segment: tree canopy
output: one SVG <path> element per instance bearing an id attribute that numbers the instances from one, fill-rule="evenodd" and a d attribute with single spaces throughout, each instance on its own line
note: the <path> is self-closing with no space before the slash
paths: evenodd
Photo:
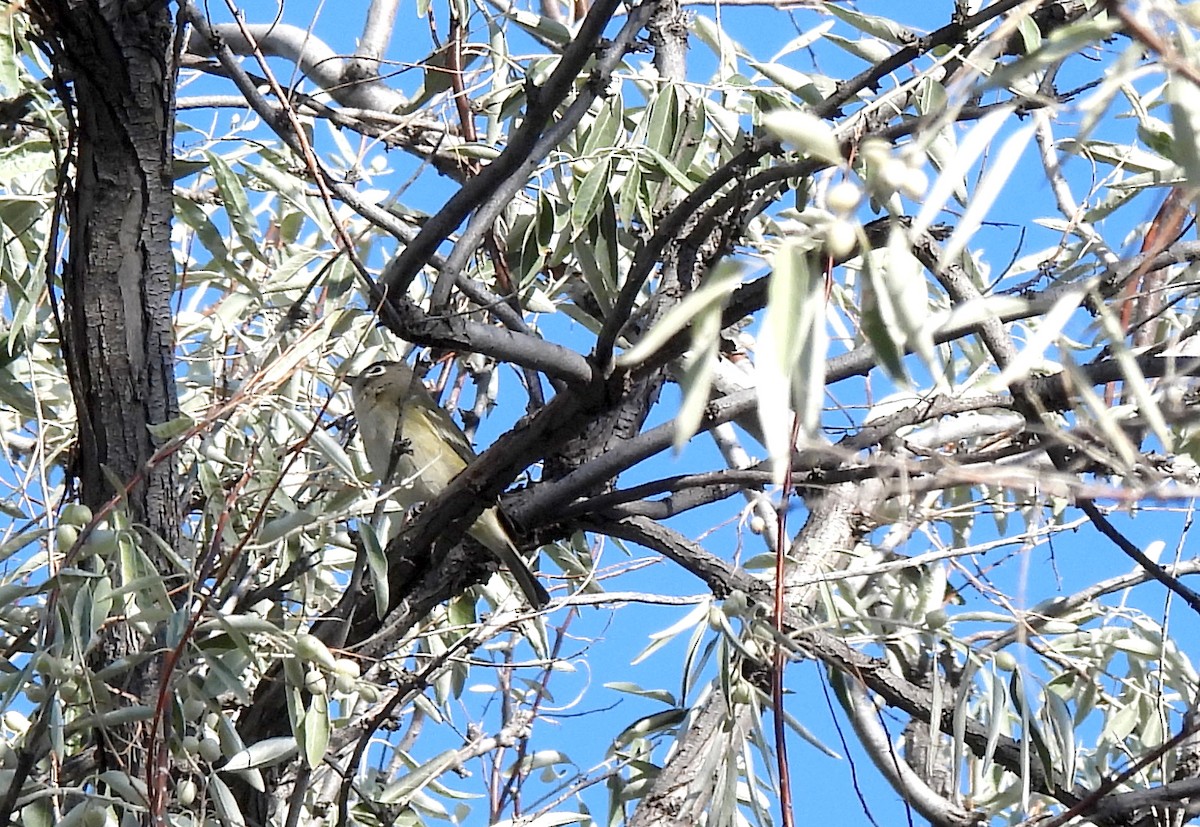
<path id="1" fill-rule="evenodd" d="M 774 824 L 812 818 L 813 779 L 843 779 L 839 816 L 857 822 L 1181 824 L 1195 815 L 1200 776 L 1191 519 L 1198 480 L 1195 203 L 1200 189 L 1200 15 L 1181 0 L 985 0 L 932 3 L 605 0 L 253 5 L 32 0 L 4 4 L 0 37 L 0 510 L 1 823 L 83 825 Z M 351 378 L 377 360 L 408 360 L 480 452 L 442 493 L 407 513 L 365 463 L 348 391 Z M 467 528 L 496 503 L 553 601 L 536 611 Z"/>

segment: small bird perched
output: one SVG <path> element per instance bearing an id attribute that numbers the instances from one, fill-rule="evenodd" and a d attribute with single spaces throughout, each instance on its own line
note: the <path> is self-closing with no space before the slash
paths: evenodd
<path id="1" fill-rule="evenodd" d="M 406 508 L 434 497 L 465 469 L 475 454 L 465 434 L 446 411 L 439 406 L 407 363 L 375 362 L 359 376 L 350 377 L 353 404 L 368 463 L 384 485 L 398 484 L 393 498 Z M 529 603 L 535 608 L 543 608 L 551 598 L 521 558 L 496 508 L 492 507 L 482 513 L 467 533 L 493 553 L 510 571 Z"/>

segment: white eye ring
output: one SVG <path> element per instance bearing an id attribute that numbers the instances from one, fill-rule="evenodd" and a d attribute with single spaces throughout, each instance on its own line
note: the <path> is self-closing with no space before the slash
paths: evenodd
<path id="1" fill-rule="evenodd" d="M 373 377 L 383 375 L 387 370 L 387 364 L 380 362 L 372 365 L 367 369 L 364 375 L 368 377 Z"/>

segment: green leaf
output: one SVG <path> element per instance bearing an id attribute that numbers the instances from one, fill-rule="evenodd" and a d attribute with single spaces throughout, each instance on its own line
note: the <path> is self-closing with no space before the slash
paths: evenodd
<path id="1" fill-rule="evenodd" d="M 0 563 L 13 556 L 19 551 L 43 538 L 50 533 L 50 528 L 29 528 L 0 543 Z M 0 601 L 0 605 L 11 605 L 11 600 Z"/>
<path id="2" fill-rule="evenodd" d="M 146 784 L 144 778 L 135 778 L 124 772 L 116 770 L 107 770 L 99 774 L 98 781 L 107 786 L 111 792 L 116 793 L 123 801 L 136 806 L 143 807 L 147 805 Z"/>
<path id="3" fill-rule="evenodd" d="M 707 121 L 713 128 L 719 137 L 724 149 L 734 146 L 739 139 L 741 132 L 737 114 L 724 107 L 717 102 L 706 99 L 701 99 L 701 103 L 704 109 Z M 725 161 L 729 157 L 722 153 L 722 157 Z"/>
<path id="4" fill-rule="evenodd" d="M 672 151 L 673 164 L 686 174 L 689 181 L 700 180 L 707 176 L 698 173 L 707 166 L 707 160 L 700 151 L 707 146 L 707 121 L 705 109 L 696 97 L 689 97 L 685 99 L 681 116 L 682 120 L 677 139 Z"/>
<path id="5" fill-rule="evenodd" d="M 812 105 L 818 104 L 823 97 L 815 85 L 811 76 L 780 63 L 761 63 L 753 61 L 747 62 L 769 80 L 793 94 L 807 104 Z"/>
<path id="6" fill-rule="evenodd" d="M 231 756 L 222 768 L 223 772 L 247 770 L 251 768 L 271 766 L 287 760 L 297 753 L 298 748 L 295 736 L 279 736 L 281 737 L 268 738 L 251 745 Z"/>
<path id="7" fill-rule="evenodd" d="M 19 143 L 9 144 L 0 150 L 0 186 L 6 189 L 15 188 L 19 191 L 27 188 L 28 184 L 22 184 L 19 179 L 44 175 L 46 170 L 54 168 L 55 158 L 49 142 L 32 138 Z"/>
<path id="8" fill-rule="evenodd" d="M 0 30 L 0 95 L 9 98 L 14 98 L 24 90 L 25 86 L 23 82 L 24 66 L 19 54 L 18 40 L 15 34 L 13 23 L 10 18 Z"/>
<path id="9" fill-rule="evenodd" d="M 1075 772 L 1076 744 L 1073 718 L 1065 701 L 1049 688 L 1044 692 L 1043 714 L 1050 724 L 1049 731 L 1054 740 L 1059 761 L 1060 783 L 1069 788 L 1073 783 Z"/>
<path id="10" fill-rule="evenodd" d="M 61 824 L 67 820 L 58 821 L 50 806 L 50 799 L 47 797 L 22 806 L 20 810 L 20 818 L 18 822 L 23 827 L 53 827 L 57 824 Z M 80 804 L 73 808 L 67 818 L 79 811 L 79 820 L 75 823 L 81 823 L 83 814 L 88 808 L 88 804 Z M 74 827 L 69 824 L 65 827 Z"/>
<path id="11" fill-rule="evenodd" d="M 735 265 L 717 267 L 694 292 L 689 294 L 648 330 L 633 348 L 619 355 L 616 360 L 617 366 L 627 369 L 642 364 L 668 341 L 702 314 L 714 308 L 719 311 L 731 293 L 741 282 L 741 268 Z"/>
<path id="12" fill-rule="evenodd" d="M 179 157 L 174 157 L 172 165 L 172 179 L 176 182 L 208 169 L 210 165 L 207 161 L 196 161 Z"/>
<path id="13" fill-rule="evenodd" d="M 1174 159 L 1182 166 L 1189 183 L 1194 187 L 1200 186 L 1200 146 L 1195 135 L 1200 128 L 1200 91 L 1192 80 L 1173 75 L 1167 87 L 1167 97 L 1170 102 L 1171 117 L 1174 130 Z"/>
<path id="14" fill-rule="evenodd" d="M 617 147 L 617 135 L 623 132 L 624 116 L 624 105 L 619 91 L 610 96 L 602 105 L 586 136 L 581 153 L 582 157 L 590 157 L 602 151 Z"/>
<path id="15" fill-rule="evenodd" d="M 1032 16 L 1022 17 L 1018 24 L 1018 30 L 1021 37 L 1024 48 L 1024 54 L 1028 55 L 1035 51 L 1041 46 L 1042 40 L 1041 32 L 1036 20 Z"/>
<path id="16" fill-rule="evenodd" d="M 289 535 L 300 531 L 317 520 L 317 516 L 305 510 L 298 510 L 287 512 L 264 523 L 257 538 L 258 542 L 265 544 L 273 543 Z"/>
<path id="17" fill-rule="evenodd" d="M 721 296 L 719 301 L 711 301 L 699 309 L 692 324 L 690 349 L 683 359 L 683 369 L 679 380 L 684 396 L 675 417 L 674 450 L 681 451 L 699 429 L 711 399 L 712 379 L 718 361 L 725 302 L 729 295 L 741 282 L 741 266 L 727 260 L 721 260 L 705 282 L 715 282 L 718 290 L 728 288 L 729 292 Z"/>
<path id="18" fill-rule="evenodd" d="M 572 238 L 576 238 L 586 227 L 598 210 L 608 192 L 608 187 L 611 176 L 611 156 L 606 156 L 592 166 L 579 182 L 571 204 L 570 221 L 573 231 Z"/>
<path id="19" fill-rule="evenodd" d="M 823 276 L 810 259 L 812 253 L 796 240 L 788 238 L 772 258 L 773 268 L 768 290 L 768 301 L 759 338 L 756 364 L 759 420 L 775 474 L 780 475 L 786 469 L 793 445 L 792 436 L 794 423 L 799 425 L 799 437 L 808 440 L 816 437 L 824 396 L 825 358 L 828 346 Z"/>
<path id="20" fill-rule="evenodd" d="M 301 733 L 305 759 L 310 768 L 317 768 L 321 766 L 327 749 L 332 729 L 327 698 L 323 695 L 313 695 L 309 707 L 302 720 Z"/>
<path id="21" fill-rule="evenodd" d="M 521 28 L 541 41 L 561 47 L 565 46 L 572 41 L 572 31 L 560 22 L 523 10 L 515 9 L 507 12 L 507 16 L 511 19 Z M 428 10 L 429 0 L 418 0 Z"/>
<path id="22" fill-rule="evenodd" d="M 1014 169 L 1034 134 L 1035 124 L 1031 123 L 1019 129 L 1006 139 L 998 151 L 994 153 L 982 179 L 971 195 L 967 207 L 950 238 L 945 245 L 939 259 L 939 266 L 944 268 L 963 251 L 974 234 L 982 225 L 988 211 L 1009 182 Z"/>
<path id="23" fill-rule="evenodd" d="M 642 717 L 627 727 L 618 735 L 610 749 L 610 753 L 617 747 L 627 744 L 634 740 L 654 734 L 668 731 L 679 725 L 687 716 L 689 710 L 681 709 L 671 709 Z"/>
<path id="24" fill-rule="evenodd" d="M 646 165 L 646 169 L 651 173 L 662 172 L 681 188 L 687 192 L 691 192 L 696 186 L 697 182 L 680 170 L 676 165 L 663 155 L 655 150 L 648 147 L 642 147 L 639 154 L 639 160 Z M 649 161 L 645 160 L 648 155 Z"/>
<path id="25" fill-rule="evenodd" d="M 893 277 L 889 277 L 890 265 L 885 264 L 887 253 L 867 257 L 862 304 L 863 322 L 862 327 L 865 338 L 875 351 L 884 369 L 895 381 L 906 384 L 908 380 L 902 360 L 908 335 L 899 318 L 901 313 L 896 306 L 890 284 L 903 285 L 903 277 L 898 273 Z"/>
<path id="26" fill-rule="evenodd" d="M 737 71 L 737 57 L 748 57 L 747 51 L 729 36 L 713 19 L 702 14 L 696 14 L 692 22 L 692 30 L 698 40 L 706 45 L 718 59 L 720 66 L 717 80 L 728 81 Z"/>
<path id="27" fill-rule="evenodd" d="M 407 802 L 412 796 L 429 784 L 438 776 L 459 763 L 457 750 L 450 749 L 440 754 L 425 764 L 420 765 L 383 789 L 378 799 L 380 804 L 391 805 Z"/>
<path id="28" fill-rule="evenodd" d="M 763 121 L 766 128 L 782 140 L 793 145 L 800 151 L 812 157 L 836 165 L 842 164 L 843 159 L 839 144 L 831 126 L 823 120 L 807 112 L 796 110 L 775 110 L 765 115 Z"/>
<path id="29" fill-rule="evenodd" d="M 201 207 L 189 199 L 180 197 L 174 199 L 176 216 L 188 227 L 194 231 L 201 244 L 221 266 L 229 266 L 229 252 L 224 239 L 211 220 Z"/>
<path id="30" fill-rule="evenodd" d="M 538 224 L 543 211 L 554 209 L 543 193 L 534 212 L 518 215 L 513 221 L 509 231 L 507 246 L 509 251 L 508 264 L 516 279 L 517 283 L 523 286 L 529 284 L 546 261 L 546 253 L 538 237 Z M 554 215 L 551 211 L 551 222 Z"/>
<path id="31" fill-rule="evenodd" d="M 308 444 L 349 479 L 354 479 L 356 475 L 353 463 L 340 444 L 329 433 L 325 428 L 317 426 L 310 417 L 294 406 L 281 405 L 282 411 L 295 427 L 298 437 L 308 437 Z"/>
<path id="32" fill-rule="evenodd" d="M 1011 108 L 1004 106 L 990 112 L 978 121 L 953 155 L 943 159 L 942 171 L 927 194 L 920 212 L 913 223 L 911 234 L 915 237 L 928 229 L 981 154 L 990 148 L 995 136 L 1013 113 Z"/>
<path id="33" fill-rule="evenodd" d="M 388 559 L 373 527 L 369 523 L 359 522 L 359 532 L 366 554 L 367 571 L 372 586 L 377 617 L 383 619 L 390 605 L 390 589 L 388 577 Z"/>
<path id="34" fill-rule="evenodd" d="M 865 14 L 841 5 L 831 3 L 826 4 L 823 8 L 861 32 L 887 41 L 898 46 L 910 45 L 918 39 L 914 31 L 890 19 Z"/>
<path id="35" fill-rule="evenodd" d="M 164 443 L 187 432 L 195 425 L 195 420 L 186 415 L 182 415 L 166 422 L 147 425 L 147 429 L 156 439 Z"/>
<path id="36" fill-rule="evenodd" d="M 646 689 L 636 684 L 628 682 L 610 682 L 604 684 L 605 688 L 624 693 L 655 700 L 672 707 L 676 706 L 675 697 L 668 691 L 656 689 Z"/>
<path id="37" fill-rule="evenodd" d="M 668 155 L 675 144 L 679 120 L 679 101 L 675 86 L 668 83 L 657 96 L 653 98 L 643 116 L 645 124 L 645 147 L 662 156 Z"/>
<path id="38" fill-rule="evenodd" d="M 597 246 L 594 233 L 598 233 L 598 222 L 593 222 L 589 227 L 590 232 L 575 239 L 572 248 L 584 282 L 599 306 L 602 318 L 607 318 L 617 294 L 617 287 L 601 262 L 601 257 L 597 255 Z"/>
<path id="39" fill-rule="evenodd" d="M 254 615 L 217 613 L 210 619 L 200 622 L 196 627 L 196 632 L 207 632 L 219 629 L 244 634 L 258 634 L 279 635 L 281 631 L 277 625 L 268 619 Z"/>
<path id="40" fill-rule="evenodd" d="M 1098 15 L 1084 18 L 1065 26 L 1057 28 L 1042 40 L 1040 47 L 1035 51 L 1017 60 L 1002 64 L 993 72 L 985 85 L 987 89 L 1010 87 L 1023 80 L 1030 78 L 1038 72 L 1088 48 L 1098 45 L 1120 28 L 1120 20 L 1114 15 Z"/>
<path id="41" fill-rule="evenodd" d="M 68 732 L 78 732 L 93 728 L 104 728 L 128 726 L 130 724 L 151 720 L 154 715 L 154 709 L 144 705 L 133 705 L 131 706 L 119 707 L 106 711 L 87 714 L 73 720 Z"/>
<path id="42" fill-rule="evenodd" d="M 857 40 L 851 40 L 830 33 L 826 39 L 851 54 L 858 57 L 871 64 L 881 63 L 890 58 L 894 52 L 879 40 L 874 38 L 861 38 Z"/>
<path id="43" fill-rule="evenodd" d="M 267 263 L 266 259 L 259 247 L 259 236 L 257 224 L 250 207 L 244 188 L 240 179 L 224 159 L 212 152 L 205 153 L 211 165 L 213 176 L 221 195 L 226 214 L 245 251 L 263 263 Z"/>
<path id="44" fill-rule="evenodd" d="M 639 200 L 642 196 L 641 177 L 641 162 L 636 162 L 631 164 L 625 174 L 619 192 L 617 203 L 617 214 L 621 224 L 625 226 L 629 225 L 637 211 Z"/>
<path id="45" fill-rule="evenodd" d="M 245 827 L 246 823 L 235 798 L 229 788 L 217 774 L 209 774 L 207 781 L 207 791 L 209 799 L 213 804 L 223 824 L 232 827 Z"/>

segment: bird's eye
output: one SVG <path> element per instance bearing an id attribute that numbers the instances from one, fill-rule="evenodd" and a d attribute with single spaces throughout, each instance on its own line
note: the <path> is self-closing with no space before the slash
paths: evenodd
<path id="1" fill-rule="evenodd" d="M 387 364 L 380 362 L 372 365 L 365 371 L 364 375 L 368 377 L 373 377 L 383 375 L 387 369 Z"/>

